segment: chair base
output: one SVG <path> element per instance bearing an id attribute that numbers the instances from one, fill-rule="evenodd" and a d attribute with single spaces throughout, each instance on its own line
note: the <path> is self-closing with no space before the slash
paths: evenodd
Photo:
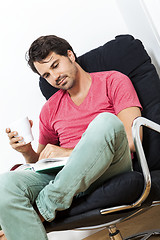
<path id="1" fill-rule="evenodd" d="M 123 239 L 119 230 L 117 229 L 116 225 L 112 225 L 108 227 L 109 235 L 110 239 L 113 240 L 123 240 Z"/>
<path id="2" fill-rule="evenodd" d="M 130 236 L 126 238 L 123 238 L 120 232 L 117 228 L 116 225 L 112 225 L 108 227 L 109 234 L 110 240 L 147 240 L 154 236 L 158 236 L 158 235 L 160 236 L 160 229 L 152 230 L 139 233 L 135 235 Z M 160 239 L 160 237 L 158 238 Z"/>
<path id="3" fill-rule="evenodd" d="M 159 235 L 160 237 L 160 229 L 156 229 L 158 230 L 152 230 L 136 234 L 137 235 L 133 235 L 126 238 L 123 240 L 147 240 L 154 236 L 158 236 Z M 158 240 L 160 238 L 159 236 Z"/>

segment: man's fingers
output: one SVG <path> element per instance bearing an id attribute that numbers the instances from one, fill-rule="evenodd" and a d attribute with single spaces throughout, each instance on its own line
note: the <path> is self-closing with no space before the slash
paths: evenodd
<path id="1" fill-rule="evenodd" d="M 19 134 L 15 131 L 13 132 L 9 132 L 8 135 L 9 139 L 11 139 L 17 136 Z"/>
<path id="2" fill-rule="evenodd" d="M 6 128 L 6 133 L 12 132 L 11 131 L 11 129 L 10 128 Z"/>
<path id="3" fill-rule="evenodd" d="M 31 128 L 33 125 L 33 121 L 31 120 L 29 120 Z"/>
<path id="4" fill-rule="evenodd" d="M 24 142 L 17 142 L 14 144 L 13 142 L 12 144 L 10 143 L 13 149 L 15 149 L 15 150 L 24 146 L 25 145 L 27 144 Z"/>
<path id="5" fill-rule="evenodd" d="M 23 140 L 23 137 L 13 137 L 11 138 L 10 139 L 10 143 L 11 145 L 15 143 L 19 143 L 18 142 Z"/>

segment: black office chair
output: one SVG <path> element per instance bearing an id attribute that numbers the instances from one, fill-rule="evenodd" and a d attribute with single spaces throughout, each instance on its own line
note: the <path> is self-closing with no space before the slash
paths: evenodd
<path id="1" fill-rule="evenodd" d="M 133 124 L 133 136 L 136 149 L 136 153 L 133 162 L 135 171 L 119 175 L 107 181 L 100 187 L 90 194 L 74 200 L 70 208 L 61 212 L 57 212 L 56 219 L 52 222 L 45 222 L 44 225 L 47 232 L 77 229 L 92 229 L 106 226 L 109 230 L 109 235 L 111 239 L 119 240 L 123 239 L 119 231 L 116 227 L 116 223 L 134 216 L 143 212 L 155 205 L 160 205 L 160 156 L 159 152 L 160 140 L 160 81 L 154 66 L 151 63 L 151 61 L 140 40 L 135 39 L 130 35 L 120 35 L 110 42 L 89 52 L 78 58 L 79 62 L 83 69 L 89 72 L 116 70 L 128 75 L 132 82 L 136 90 L 143 108 L 142 117 L 136 119 Z M 42 78 L 40 78 L 40 88 L 43 94 L 47 99 L 57 91 Z M 147 239 L 154 234 L 160 234 L 159 230 L 138 235 L 143 239 Z M 139 136 L 139 129 L 141 125 L 145 126 L 143 130 L 143 143 L 142 145 Z M 134 239 L 134 236 L 126 239 Z"/>

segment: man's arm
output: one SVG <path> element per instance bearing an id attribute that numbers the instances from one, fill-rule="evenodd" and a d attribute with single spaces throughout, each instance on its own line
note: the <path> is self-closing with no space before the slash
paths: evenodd
<path id="1" fill-rule="evenodd" d="M 60 147 L 55 145 L 49 144 L 45 145 L 39 144 L 38 147 L 37 152 L 34 151 L 31 144 L 32 143 L 26 144 L 22 141 L 23 142 L 18 142 L 19 140 L 23 140 L 23 138 L 21 137 L 15 137 L 17 136 L 17 132 L 11 132 L 10 128 L 6 129 L 6 134 L 7 132 L 10 142 L 10 146 L 11 144 L 12 148 L 21 153 L 25 159 L 26 163 L 34 163 L 41 159 L 46 158 L 65 157 L 71 156 L 70 155 L 73 149 L 69 149 Z"/>
<path id="2" fill-rule="evenodd" d="M 62 157 L 66 157 L 70 156 L 70 155 L 73 150 L 74 149 L 68 148 L 63 148 L 59 146 L 50 144 L 44 145 L 39 144 L 37 152 L 39 155 L 39 159 L 37 160 L 40 160 L 46 158 L 51 158 Z"/>
<path id="3" fill-rule="evenodd" d="M 127 108 L 121 111 L 117 114 L 117 117 L 123 122 L 126 132 L 129 144 L 129 145 L 131 152 L 135 152 L 135 149 L 132 136 L 132 128 L 131 130 L 132 126 L 133 120 L 138 117 L 141 116 L 141 112 L 139 108 L 137 107 L 131 107 Z M 142 139 L 142 127 L 140 131 L 141 141 Z"/>

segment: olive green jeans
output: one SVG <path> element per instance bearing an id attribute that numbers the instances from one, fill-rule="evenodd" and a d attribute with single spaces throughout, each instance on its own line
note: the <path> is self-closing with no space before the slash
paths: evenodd
<path id="1" fill-rule="evenodd" d="M 58 210 L 63 210 L 69 208 L 75 195 L 87 194 L 92 191 L 108 179 L 118 174 L 128 171 L 132 171 L 131 157 L 127 139 L 123 124 L 115 115 L 108 113 L 101 113 L 91 122 L 79 142 L 74 149 L 66 165 L 57 175 L 36 173 L 30 170 L 24 170 L 12 172 L 8 172 L 0 175 L 0 224 L 8 240 L 43 240 L 47 239 L 47 235 L 39 217 L 33 207 L 34 202 L 35 203 L 43 217 L 48 221 L 53 221 Z"/>

